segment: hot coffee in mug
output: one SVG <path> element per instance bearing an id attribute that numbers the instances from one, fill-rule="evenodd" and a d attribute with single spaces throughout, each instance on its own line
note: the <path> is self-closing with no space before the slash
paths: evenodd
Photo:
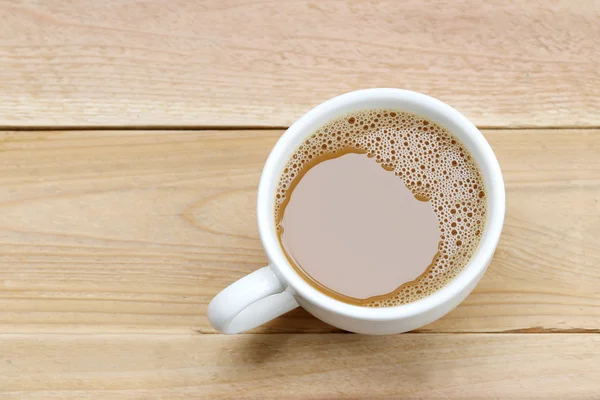
<path id="1" fill-rule="evenodd" d="M 259 190 L 259 228 L 272 264 L 226 289 L 209 305 L 209 317 L 217 329 L 229 334 L 254 327 L 300 304 L 318 317 L 343 329 L 366 333 L 389 333 L 406 331 L 421 326 L 446 313 L 465 297 L 483 273 L 497 243 L 504 213 L 504 188 L 496 159 L 479 131 L 455 110 L 432 98 L 412 92 L 389 89 L 371 89 L 340 96 L 314 109 L 290 128 L 277 145 L 267 163 Z M 266 287 L 253 289 L 245 279 L 256 279 L 254 283 Z M 266 206 L 271 208 L 265 215 L 260 215 Z"/>
<path id="2" fill-rule="evenodd" d="M 318 129 L 299 146 L 289 160 L 278 183 L 275 204 L 275 218 L 280 242 L 290 262 L 306 280 L 325 293 L 342 301 L 363 306 L 382 307 L 404 304 L 427 296 L 443 286 L 461 271 L 477 246 L 485 223 L 486 208 L 484 183 L 479 169 L 466 149 L 451 133 L 437 124 L 416 115 L 399 110 L 371 109 L 351 113 L 329 122 Z"/>

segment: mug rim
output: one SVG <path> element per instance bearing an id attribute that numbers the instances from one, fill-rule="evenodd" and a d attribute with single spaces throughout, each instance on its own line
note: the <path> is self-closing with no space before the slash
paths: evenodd
<path id="1" fill-rule="evenodd" d="M 354 91 L 337 96 L 314 107 L 290 126 L 279 139 L 270 153 L 263 169 L 258 190 L 257 215 L 260 237 L 272 267 L 277 274 L 296 296 L 318 307 L 343 316 L 364 320 L 379 321 L 403 319 L 427 312 L 459 296 L 461 301 L 469 294 L 464 292 L 473 282 L 479 279 L 492 257 L 500 237 L 505 213 L 505 192 L 503 179 L 499 164 L 495 155 L 489 144 L 478 129 L 462 114 L 445 103 L 424 94 L 407 90 L 387 88 L 374 88 Z M 403 103 L 404 107 L 398 107 L 401 111 L 406 108 L 432 110 L 461 130 L 481 155 L 478 165 L 482 170 L 486 187 L 488 206 L 485 228 L 478 247 L 468 262 L 459 273 L 440 289 L 429 295 L 413 302 L 391 307 L 367 307 L 349 304 L 328 296 L 311 285 L 290 265 L 276 237 L 274 209 L 274 195 L 269 188 L 275 187 L 281 175 L 281 169 L 277 170 L 277 164 L 285 157 L 284 165 L 289 156 L 285 150 L 295 151 L 294 141 L 302 140 L 314 132 L 309 125 L 314 125 L 316 120 L 323 120 L 318 126 L 336 118 L 335 112 L 353 105 L 374 102 L 385 101 Z M 369 109 L 369 106 L 356 109 Z"/>

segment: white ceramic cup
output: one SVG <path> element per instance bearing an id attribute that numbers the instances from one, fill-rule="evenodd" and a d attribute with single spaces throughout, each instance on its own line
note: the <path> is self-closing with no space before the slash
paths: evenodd
<path id="1" fill-rule="evenodd" d="M 238 333 L 254 328 L 295 308 L 301 306 L 314 316 L 334 326 L 349 331 L 367 334 L 388 334 L 405 332 L 424 326 L 448 313 L 467 297 L 483 275 L 491 260 L 500 237 L 505 211 L 505 193 L 503 179 L 498 162 L 491 148 L 479 130 L 460 113 L 443 102 L 420 93 L 396 89 L 367 89 L 348 93 L 334 98 L 315 107 L 293 124 L 281 137 L 270 154 L 263 170 L 258 190 L 258 225 L 262 242 L 270 262 L 268 266 L 258 270 L 232 284 L 217 295 L 210 303 L 208 309 L 209 320 L 218 331 L 228 334 Z M 487 220 L 480 244 L 468 263 L 454 279 L 435 293 L 417 301 L 398 306 L 382 308 L 369 308 L 348 304 L 332 298 L 317 290 L 301 277 L 289 263 L 277 239 L 274 212 L 275 191 L 283 168 L 297 147 L 318 128 L 327 122 L 354 111 L 379 108 L 395 109 L 416 114 L 445 127 L 465 145 L 481 169 L 487 192 Z"/>

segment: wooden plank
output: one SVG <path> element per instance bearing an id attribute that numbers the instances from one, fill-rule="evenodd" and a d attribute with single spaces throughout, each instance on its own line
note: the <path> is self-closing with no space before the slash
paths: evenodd
<path id="1" fill-rule="evenodd" d="M 241 335 L 233 337 L 218 335 L 105 335 L 95 336 L 45 335 L 39 336 L 3 335 L 0 342 L 0 394 L 3 400 L 48 399 L 100 399 L 104 400 L 157 399 L 285 398 L 289 399 L 382 398 L 421 399 L 430 398 L 459 399 L 488 398 L 597 399 L 600 388 L 600 334 L 504 334 L 410 334 L 381 337 L 340 334 L 285 335 Z"/>
<path id="2" fill-rule="evenodd" d="M 256 189 L 263 163 L 281 131 L 125 131 L 3 132 L 0 136 L 0 332 L 168 332 L 172 333 L 213 332 L 205 316 L 207 303 L 223 287 L 267 263 L 256 228 L 255 211 Z M 451 314 L 422 330 L 427 332 L 580 331 L 600 331 L 600 250 L 597 245 L 600 229 L 600 130 L 493 130 L 484 132 L 499 157 L 507 186 L 507 213 L 505 229 L 494 262 L 473 294 Z M 329 332 L 334 329 L 298 309 L 264 326 L 255 332 Z"/>
<path id="3" fill-rule="evenodd" d="M 600 126 L 600 23 L 600 3 L 593 0 L 542 2 L 518 0 L 472 1 L 468 0 L 342 1 L 317 2 L 264 0 L 169 1 L 153 0 L 138 2 L 79 0 L 74 1 L 0 0 L 0 126 L 287 126 L 313 106 L 340 93 L 366 87 L 397 87 L 419 91 L 435 96 L 462 111 L 479 126 L 511 127 L 534 126 Z"/>

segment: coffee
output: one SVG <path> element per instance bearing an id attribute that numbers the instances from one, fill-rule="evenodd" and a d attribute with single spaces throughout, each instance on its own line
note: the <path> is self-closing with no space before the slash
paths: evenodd
<path id="1" fill-rule="evenodd" d="M 278 183 L 275 202 L 275 222 L 280 243 L 290 263 L 311 285 L 330 296 L 351 304 L 375 307 L 393 306 L 415 301 L 439 290 L 460 272 L 477 248 L 485 224 L 486 208 L 486 195 L 480 170 L 467 150 L 449 131 L 437 124 L 410 113 L 384 109 L 359 111 L 331 121 L 318 129 L 298 147 L 289 160 Z"/>

